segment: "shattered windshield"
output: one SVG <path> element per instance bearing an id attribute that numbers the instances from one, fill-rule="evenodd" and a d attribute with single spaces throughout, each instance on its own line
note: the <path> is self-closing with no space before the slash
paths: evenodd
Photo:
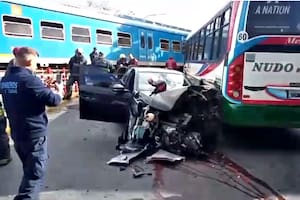
<path id="1" fill-rule="evenodd" d="M 138 90 L 141 91 L 153 91 L 154 87 L 148 83 L 148 81 L 150 78 L 154 80 L 154 81 L 163 80 L 166 82 L 167 86 L 167 90 L 172 89 L 183 86 L 184 84 L 184 76 L 181 74 L 169 73 L 163 72 L 165 73 L 159 72 L 140 72 L 138 76 Z"/>

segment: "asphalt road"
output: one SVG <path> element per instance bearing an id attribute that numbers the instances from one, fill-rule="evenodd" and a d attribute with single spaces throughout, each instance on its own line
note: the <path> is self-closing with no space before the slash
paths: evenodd
<path id="1" fill-rule="evenodd" d="M 108 199 L 135 200 L 173 199 L 204 200 L 245 200 L 266 197 L 277 196 L 279 200 L 282 194 L 288 200 L 300 199 L 300 154 L 299 149 L 300 145 L 300 130 L 275 130 L 269 129 L 239 130 L 235 133 L 225 133 L 222 137 L 221 143 L 217 154 L 211 155 L 208 159 L 197 161 L 187 161 L 177 165 L 167 165 L 163 163 L 147 164 L 140 160 L 133 164 L 153 172 L 149 175 L 135 179 L 132 176 L 131 168 L 122 171 L 117 167 L 109 166 L 105 163 L 118 153 L 114 148 L 122 127 L 116 124 L 79 120 L 78 109 L 74 106 L 70 109 L 66 110 L 62 113 L 51 115 L 49 142 L 50 157 L 46 184 L 41 200 L 75 200 L 79 199 L 92 200 Z M 13 161 L 7 166 L 0 168 L 0 200 L 12 199 L 17 189 L 21 176 L 21 165 L 13 150 Z"/>

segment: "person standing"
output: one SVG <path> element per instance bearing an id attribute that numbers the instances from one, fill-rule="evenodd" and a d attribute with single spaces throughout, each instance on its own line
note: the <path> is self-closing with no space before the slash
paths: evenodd
<path id="1" fill-rule="evenodd" d="M 166 62 L 165 64 L 166 68 L 176 70 L 178 70 L 177 64 L 175 59 L 173 57 L 169 57 L 169 58 Z"/>
<path id="2" fill-rule="evenodd" d="M 138 66 L 138 61 L 130 52 L 129 57 L 128 66 Z"/>
<path id="3" fill-rule="evenodd" d="M 117 70 L 119 67 L 123 67 L 128 66 L 127 62 L 126 55 L 122 53 L 121 55 L 120 53 L 119 59 L 116 64 Z"/>
<path id="4" fill-rule="evenodd" d="M 99 56 L 99 55 L 98 51 L 96 47 L 94 47 L 92 52 L 91 52 L 89 56 L 90 56 L 91 64 L 95 64 L 95 62 Z"/>
<path id="5" fill-rule="evenodd" d="M 0 83 L 0 91 L 2 95 L 4 108 L 6 111 L 11 129 L 11 136 L 14 142 L 15 149 L 23 165 L 23 175 L 21 183 L 19 187 L 18 193 L 13 200 L 35 200 L 39 199 L 39 193 L 45 176 L 48 157 L 47 146 L 47 127 L 48 121 L 45 106 L 58 106 L 61 101 L 61 96 L 53 92 L 50 88 L 46 87 L 40 79 L 33 74 L 37 68 L 37 60 L 38 54 L 36 50 L 28 47 L 21 47 L 16 54 L 16 60 L 19 65 L 10 67 L 10 73 L 3 77 Z"/>
<path id="6" fill-rule="evenodd" d="M 70 75 L 66 85 L 66 94 L 64 98 L 65 99 L 70 99 L 72 95 L 72 87 L 76 80 L 79 85 L 79 65 L 85 65 L 87 64 L 87 60 L 85 58 L 83 54 L 83 50 L 81 48 L 77 48 L 75 52 L 75 55 L 70 59 L 69 64 Z"/>

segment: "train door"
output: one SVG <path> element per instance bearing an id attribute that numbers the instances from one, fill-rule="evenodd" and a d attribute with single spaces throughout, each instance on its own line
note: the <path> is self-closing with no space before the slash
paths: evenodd
<path id="1" fill-rule="evenodd" d="M 139 45 L 139 60 L 142 61 L 154 61 L 154 56 L 153 51 L 154 53 L 153 36 L 153 32 L 151 32 L 144 30 L 140 30 L 139 33 L 140 40 Z"/>
<path id="2" fill-rule="evenodd" d="M 154 53 L 153 36 L 153 32 L 147 32 L 147 60 L 150 61 L 155 61 Z"/>
<path id="3" fill-rule="evenodd" d="M 139 60 L 142 61 L 147 61 L 147 55 L 146 40 L 146 31 L 144 30 L 139 30 L 139 41 L 140 39 L 139 46 Z"/>

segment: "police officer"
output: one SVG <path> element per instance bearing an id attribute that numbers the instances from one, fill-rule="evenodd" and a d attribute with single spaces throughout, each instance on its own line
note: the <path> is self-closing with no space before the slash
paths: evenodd
<path id="1" fill-rule="evenodd" d="M 96 47 L 94 47 L 92 52 L 91 52 L 89 56 L 90 56 L 91 64 L 94 64 L 96 59 L 98 58 L 99 54 Z"/>
<path id="2" fill-rule="evenodd" d="M 23 177 L 18 192 L 14 200 L 35 200 L 39 199 L 39 194 L 45 175 L 48 157 L 47 148 L 47 125 L 48 121 L 44 106 L 56 106 L 60 104 L 61 100 L 61 96 L 53 92 L 52 90 L 45 86 L 39 78 L 33 74 L 37 67 L 37 53 L 34 49 L 27 47 L 21 47 L 16 54 L 16 60 L 19 66 L 14 66 L 10 67 L 10 73 L 3 77 L 0 83 L 0 90 L 3 97 L 3 102 L 11 128 L 11 135 L 15 145 L 15 149 L 22 163 L 23 169 Z"/>
<path id="3" fill-rule="evenodd" d="M 69 64 L 70 75 L 66 85 L 66 94 L 64 98 L 65 99 L 70 99 L 72 95 L 72 87 L 76 80 L 79 85 L 79 65 L 85 65 L 87 64 L 87 60 L 85 59 L 83 55 L 83 51 L 81 48 L 77 48 L 75 52 L 75 55 L 70 59 Z"/>
<path id="4" fill-rule="evenodd" d="M 126 55 L 122 53 L 121 55 L 120 53 L 119 59 L 116 64 L 118 70 L 119 66 L 120 67 L 128 66 L 127 59 L 126 60 Z"/>

